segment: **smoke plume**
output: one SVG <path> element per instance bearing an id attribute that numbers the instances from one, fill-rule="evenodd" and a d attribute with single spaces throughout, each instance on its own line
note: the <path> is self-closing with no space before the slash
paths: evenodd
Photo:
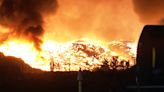
<path id="1" fill-rule="evenodd" d="M 3 26 L 7 27 L 11 29 L 9 33 L 8 34 L 16 36 L 14 37 L 25 38 L 34 43 L 34 45 L 39 51 L 40 49 L 40 45 L 42 42 L 41 37 L 42 37 L 44 33 L 43 22 L 44 24 L 43 17 L 46 16 L 48 14 L 50 14 L 56 10 L 57 6 L 57 1 L 55 0 L 0 0 L 0 24 Z"/>
<path id="2" fill-rule="evenodd" d="M 164 24 L 164 20 L 163 22 L 164 16 L 164 10 L 163 12 L 164 6 L 164 0 L 133 0 L 134 8 L 135 12 L 139 15 L 141 21 L 148 24 Z"/>

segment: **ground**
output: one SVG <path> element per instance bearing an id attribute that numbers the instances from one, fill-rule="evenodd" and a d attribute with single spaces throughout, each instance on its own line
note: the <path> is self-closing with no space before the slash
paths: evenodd
<path id="1" fill-rule="evenodd" d="M 66 92 L 66 91 L 73 92 L 77 92 L 78 90 L 78 82 L 77 78 L 78 72 L 49 72 L 43 71 L 36 69 L 31 68 L 30 66 L 24 63 L 21 59 L 13 57 L 6 57 L 2 54 L 0 54 L 0 90 L 4 90 L 6 92 L 12 92 L 10 91 L 19 92 Z M 132 67 L 131 70 L 121 71 L 105 71 L 107 72 L 101 71 L 92 72 L 86 71 L 82 71 L 82 78 L 83 76 L 82 84 L 82 88 L 83 92 L 108 92 L 112 89 L 112 92 L 120 90 L 130 83 L 134 82 L 135 74 L 133 70 L 132 71 Z"/>

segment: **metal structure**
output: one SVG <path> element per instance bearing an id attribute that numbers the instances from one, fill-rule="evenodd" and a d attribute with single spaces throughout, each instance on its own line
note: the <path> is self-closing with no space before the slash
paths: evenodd
<path id="1" fill-rule="evenodd" d="M 158 89 L 160 89 L 164 90 L 164 26 L 162 25 L 146 25 L 143 29 L 138 43 L 137 54 L 137 62 L 136 69 L 137 73 L 136 80 L 136 85 L 134 86 L 128 86 L 128 88 L 132 89 L 136 89 L 136 91 L 141 92 L 155 89 L 154 91 Z"/>

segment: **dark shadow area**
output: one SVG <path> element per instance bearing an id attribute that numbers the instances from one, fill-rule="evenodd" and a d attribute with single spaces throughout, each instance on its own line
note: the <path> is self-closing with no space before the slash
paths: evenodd
<path id="1" fill-rule="evenodd" d="M 149 26 L 145 26 L 140 37 L 138 45 L 137 54 L 137 61 L 138 71 L 139 81 L 141 84 L 145 84 L 152 85 L 150 84 L 160 85 L 164 85 L 164 52 L 164 26 L 160 25 L 162 26 L 152 25 L 147 25 Z"/>
<path id="2" fill-rule="evenodd" d="M 31 68 L 30 66 L 24 63 L 21 59 L 13 57 L 7 57 L 0 53 L 0 90 L 7 92 L 67 92 L 65 91 L 74 92 L 78 92 L 78 82 L 77 78 L 78 72 L 47 72 L 36 69 Z M 125 85 L 129 84 L 130 83 L 134 83 L 135 73 L 135 66 L 131 68 L 124 71 L 119 71 L 115 70 L 111 71 L 103 71 L 99 70 L 94 72 L 84 71 L 82 71 L 82 78 L 83 76 L 82 85 L 82 92 L 119 92 L 124 89 Z"/>
<path id="3" fill-rule="evenodd" d="M 136 84 L 135 84 L 128 86 L 127 92 L 163 92 L 164 88 L 164 52 L 164 26 L 162 25 L 146 25 L 143 29 L 138 43 L 137 54 L 137 58 L 136 73 L 137 77 Z"/>

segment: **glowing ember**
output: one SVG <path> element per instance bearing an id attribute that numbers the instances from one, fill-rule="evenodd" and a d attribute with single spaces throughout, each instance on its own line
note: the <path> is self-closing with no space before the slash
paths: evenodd
<path id="1" fill-rule="evenodd" d="M 97 68 L 99 68 L 103 66 L 105 61 L 109 66 L 109 69 L 118 69 L 116 70 L 129 68 L 134 65 L 135 65 L 135 61 L 136 49 L 137 48 L 133 47 L 137 45 L 135 43 L 133 46 L 132 42 L 115 41 L 109 42 L 93 41 L 85 39 L 80 39 L 80 40 L 68 42 L 66 43 L 60 43 L 52 41 L 44 41 L 43 45 L 41 47 L 42 51 L 37 51 L 34 46 L 34 44 L 21 40 L 12 40 L 4 42 L 0 47 L 0 51 L 4 53 L 7 56 L 14 56 L 22 59 L 28 64 L 34 68 L 38 68 L 43 70 L 50 71 L 50 62 L 54 62 L 54 71 L 78 71 L 79 69 L 92 71 Z"/>

